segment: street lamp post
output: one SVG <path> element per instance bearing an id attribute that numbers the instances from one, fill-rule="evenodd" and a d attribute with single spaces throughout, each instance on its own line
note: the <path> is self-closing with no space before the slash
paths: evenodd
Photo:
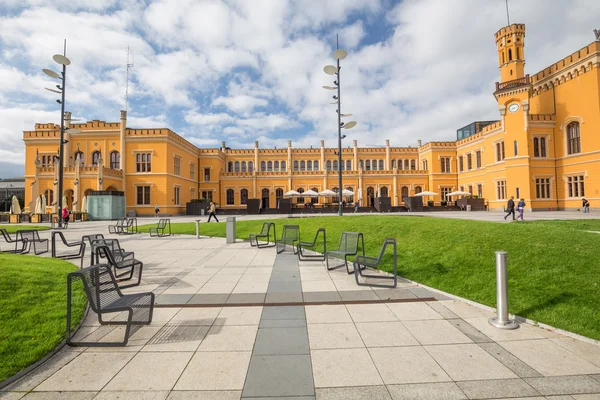
<path id="1" fill-rule="evenodd" d="M 61 100 L 55 100 L 62 105 L 61 106 L 60 143 L 59 146 L 58 196 L 58 226 L 61 227 L 63 226 L 62 210 L 63 206 L 63 176 L 64 154 L 64 124 L 65 102 L 66 68 L 70 64 L 70 60 L 66 56 L 66 38 L 64 44 L 64 50 L 63 55 L 57 54 L 53 56 L 53 60 L 57 63 L 62 65 L 62 74 L 60 75 L 54 71 L 49 69 L 42 69 L 45 74 L 56 79 L 60 79 L 62 85 L 55 85 L 59 90 L 46 88 L 47 90 L 61 94 Z"/>
<path id="2" fill-rule="evenodd" d="M 341 118 L 353 115 L 351 114 L 342 114 L 341 109 L 341 89 L 340 72 L 341 68 L 340 64 L 340 60 L 344 59 L 347 55 L 346 51 L 338 48 L 333 54 L 334 59 L 337 61 L 337 66 L 330 65 L 324 66 L 324 72 L 329 75 L 337 75 L 337 80 L 333 82 L 335 86 L 324 86 L 322 87 L 328 90 L 337 90 L 337 96 L 333 95 L 333 99 L 337 100 L 338 128 L 338 194 L 339 210 L 338 215 L 342 217 L 343 213 L 342 199 L 343 195 L 343 170 L 342 165 L 343 161 L 342 156 L 342 140 L 347 136 L 342 134 L 342 128 L 349 129 L 356 125 L 356 121 L 351 121 L 347 123 L 342 122 Z"/>

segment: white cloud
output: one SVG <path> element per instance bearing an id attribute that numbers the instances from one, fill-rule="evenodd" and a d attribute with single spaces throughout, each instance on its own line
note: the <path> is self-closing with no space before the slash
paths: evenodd
<path id="1" fill-rule="evenodd" d="M 237 95 L 239 96 L 227 97 L 222 96 L 217 98 L 213 101 L 213 105 L 222 105 L 233 111 L 237 113 L 247 113 L 251 111 L 257 107 L 263 107 L 269 104 L 267 100 L 244 95 Z"/>

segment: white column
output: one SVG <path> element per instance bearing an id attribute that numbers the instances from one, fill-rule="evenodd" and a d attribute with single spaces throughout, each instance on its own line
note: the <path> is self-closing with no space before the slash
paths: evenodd
<path id="1" fill-rule="evenodd" d="M 357 140 L 353 140 L 353 170 L 358 170 L 358 155 Z"/>
<path id="2" fill-rule="evenodd" d="M 386 152 L 385 169 L 388 170 L 392 169 L 391 168 L 390 161 L 390 143 L 389 139 L 387 139 L 385 140 Z"/>

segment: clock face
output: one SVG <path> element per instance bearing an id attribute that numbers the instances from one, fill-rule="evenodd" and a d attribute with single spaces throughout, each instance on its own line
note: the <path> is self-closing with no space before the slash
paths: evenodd
<path id="1" fill-rule="evenodd" d="M 512 104 L 508 107 L 508 111 L 512 113 L 513 113 L 519 110 L 519 105 L 515 103 Z"/>

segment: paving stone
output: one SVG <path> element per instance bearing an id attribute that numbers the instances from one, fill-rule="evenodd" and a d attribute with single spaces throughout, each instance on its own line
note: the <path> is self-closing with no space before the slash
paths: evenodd
<path id="1" fill-rule="evenodd" d="M 467 381 L 463 382 L 457 382 L 457 384 L 464 393 L 471 399 L 494 399 L 500 397 L 514 397 L 539 396 L 540 394 L 522 379 L 501 379 L 499 380 Z"/>
<path id="2" fill-rule="evenodd" d="M 438 300 L 450 300 L 450 298 L 440 293 L 435 292 L 425 288 L 419 287 L 415 288 L 410 288 L 409 290 L 419 298 L 434 298 Z"/>
<path id="3" fill-rule="evenodd" d="M 588 375 L 591 377 L 595 379 L 599 382 L 600 382 L 600 374 L 594 374 L 592 375 Z"/>
<path id="4" fill-rule="evenodd" d="M 587 375 L 581 375 L 577 376 L 562 376 L 533 378 L 525 378 L 526 382 L 543 395 L 557 395 L 595 393 L 600 393 L 600 382 L 599 382 Z"/>
<path id="5" fill-rule="evenodd" d="M 426 304 L 432 308 L 435 311 L 444 318 L 447 319 L 455 319 L 459 318 L 457 315 L 444 306 L 442 302 L 436 301 L 432 301 L 430 302 L 426 302 Z"/>
<path id="6" fill-rule="evenodd" d="M 177 313 L 170 321 L 172 323 L 179 323 L 193 325 L 212 325 L 214 321 L 218 315 L 221 311 L 221 307 L 200 307 L 196 308 L 181 308 Z"/>
<path id="7" fill-rule="evenodd" d="M 311 356 L 315 386 L 315 388 L 341 387 L 360 386 L 382 385 L 383 383 L 379 374 L 369 354 L 365 348 L 359 348 L 355 349 L 311 350 Z"/>
<path id="8" fill-rule="evenodd" d="M 55 400 L 86 400 L 93 399 L 97 392 L 87 391 L 89 392 L 33 392 L 26 395 L 23 399 L 30 399 L 37 400 L 35 399 L 44 400 L 50 399 Z"/>
<path id="9" fill-rule="evenodd" d="M 329 292 L 303 292 L 303 296 L 304 302 L 310 303 L 311 302 L 315 303 L 318 302 L 333 302 L 342 300 L 340 294 L 336 291 Z"/>
<path id="10" fill-rule="evenodd" d="M 198 351 L 251 351 L 254 343 L 258 327 L 257 325 L 237 326 L 223 326 L 213 325 L 198 349 Z"/>
<path id="11" fill-rule="evenodd" d="M 363 387 L 330 388 L 320 389 L 316 389 L 316 399 L 319 400 L 391 400 L 392 398 L 388 392 L 388 389 L 384 386 L 365 386 Z"/>
<path id="12" fill-rule="evenodd" d="M 293 293 L 302 292 L 301 281 L 278 281 L 270 280 L 268 287 L 267 295 L 274 293 Z M 272 272 L 275 274 L 277 271 Z"/>
<path id="13" fill-rule="evenodd" d="M 172 391 L 167 399 L 168 400 L 240 400 L 241 395 L 241 391 Z"/>
<path id="14" fill-rule="evenodd" d="M 266 295 L 266 291 L 265 293 L 232 293 L 227 299 L 226 303 L 241 304 L 251 304 L 264 303 Z"/>
<path id="15" fill-rule="evenodd" d="M 277 396 L 278 397 L 243 397 L 242 400 L 246 399 L 251 400 L 314 400 L 316 396 L 294 396 L 290 397 L 290 396 L 281 397 Z"/>
<path id="16" fill-rule="evenodd" d="M 447 321 L 453 325 L 453 326 L 464 334 L 474 342 L 477 343 L 483 343 L 494 342 L 490 338 L 474 327 L 466 321 L 462 319 L 447 319 Z"/>
<path id="17" fill-rule="evenodd" d="M 467 318 L 483 317 L 490 318 L 496 315 L 491 311 L 486 310 L 480 307 L 473 306 L 471 304 L 456 300 L 448 300 L 446 301 L 441 301 L 442 306 L 443 305 L 459 317 L 464 319 Z"/>
<path id="18" fill-rule="evenodd" d="M 403 323 L 411 334 L 423 345 L 446 344 L 472 343 L 472 340 L 446 320 L 424 320 L 422 321 L 404 321 Z"/>
<path id="19" fill-rule="evenodd" d="M 600 367 L 600 345 L 596 344 L 588 343 L 583 341 L 568 337 L 564 336 L 552 338 L 550 340 L 576 354 L 582 358 Z"/>
<path id="20" fill-rule="evenodd" d="M 155 300 L 155 304 L 160 305 L 169 305 L 186 304 L 194 295 L 194 293 L 182 294 L 165 294 L 158 295 Z"/>
<path id="21" fill-rule="evenodd" d="M 382 300 L 411 299 L 418 298 L 415 294 L 408 289 L 401 288 L 399 289 L 373 289 L 374 293 Z"/>
<path id="22" fill-rule="evenodd" d="M 410 302 L 408 303 L 388 303 L 387 306 L 396 316 L 401 321 L 424 320 L 439 320 L 444 318 L 434 310 L 426 302 Z"/>
<path id="23" fill-rule="evenodd" d="M 179 324 L 175 323 L 167 323 L 153 336 L 140 351 L 161 351 L 165 352 L 182 351 L 195 351 L 203 340 L 209 330 L 209 326 Z"/>
<path id="24" fill-rule="evenodd" d="M 521 378 L 530 377 L 542 377 L 540 373 L 529 366 L 502 347 L 494 342 L 489 343 L 479 343 L 479 346 L 495 358 Z"/>
<path id="25" fill-rule="evenodd" d="M 385 384 L 421 383 L 430 382 L 437 382 L 452 381 L 448 375 L 425 350 L 423 347 L 416 346 L 404 347 L 370 348 L 369 352 Z"/>
<path id="26" fill-rule="evenodd" d="M 375 322 L 398 321 L 397 317 L 395 316 L 385 304 L 362 304 L 358 305 L 346 305 L 347 309 L 351 316 L 354 322 Z"/>
<path id="27" fill-rule="evenodd" d="M 284 396 L 314 396 L 314 391 L 310 356 L 306 355 L 278 355 L 274 356 L 252 356 L 243 391 L 243 397 L 257 397 L 261 396 L 265 397 Z"/>
<path id="28" fill-rule="evenodd" d="M 105 391 L 101 391 L 93 400 L 165 400 L 169 394 L 169 391 Z"/>
<path id="29" fill-rule="evenodd" d="M 301 291 L 292 293 L 288 292 L 268 292 L 265 299 L 265 303 L 297 303 L 301 304 L 303 301 L 303 296 Z"/>
<path id="30" fill-rule="evenodd" d="M 394 400 L 455 400 L 468 399 L 465 395 L 455 383 L 451 382 L 445 382 L 441 383 L 408 384 L 402 385 L 388 385 L 387 387 L 393 399 Z"/>
<path id="31" fill-rule="evenodd" d="M 306 314 L 307 323 L 351 323 L 352 320 L 347 310 L 345 305 L 317 305 L 313 306 L 305 306 Z"/>
<path id="32" fill-rule="evenodd" d="M 227 300 L 230 295 L 229 293 L 221 293 L 219 294 L 196 294 L 191 297 L 187 303 L 188 304 L 225 304 Z"/>
<path id="33" fill-rule="evenodd" d="M 307 325 L 305 320 L 296 319 L 296 320 L 292 319 L 288 320 L 264 320 L 264 319 L 260 321 L 259 330 L 265 328 L 282 328 L 286 327 L 295 328 L 304 327 L 305 329 Z"/>
<path id="34" fill-rule="evenodd" d="M 296 319 L 305 320 L 305 313 L 304 306 L 269 306 L 263 308 L 263 311 L 261 319 L 263 320 Z"/>
<path id="35" fill-rule="evenodd" d="M 5 400 L 17 400 L 22 398 L 27 394 L 24 392 L 16 392 L 0 391 L 0 399 Z M 94 394 L 96 393 L 94 392 L 88 392 L 90 393 Z M 72 392 L 63 392 L 66 393 L 74 393 Z M 45 392 L 41 392 L 42 394 Z"/>
<path id="36" fill-rule="evenodd" d="M 260 321 L 263 307 L 261 305 L 256 307 L 224 307 L 214 321 L 214 325 L 258 325 Z"/>
<path id="37" fill-rule="evenodd" d="M 309 354 L 309 343 L 306 327 L 294 328 L 288 328 L 263 328 L 259 329 L 254 346 L 253 355 L 278 355 Z"/>
<path id="38" fill-rule="evenodd" d="M 541 339 L 547 337 L 547 331 L 530 325 L 526 323 L 521 323 L 518 329 L 509 330 L 496 328 L 489 323 L 487 318 L 483 317 L 478 317 L 476 318 L 469 318 L 463 319 L 468 323 L 491 339 L 497 342 L 504 341 L 511 341 L 535 339 Z"/>
<path id="39" fill-rule="evenodd" d="M 600 400 L 600 394 L 583 394 L 579 395 L 575 395 L 571 396 L 574 400 Z M 553 397 L 551 396 L 547 396 L 546 399 L 553 399 Z"/>
<path id="40" fill-rule="evenodd" d="M 336 324 L 308 324 L 308 337 L 309 335 L 311 349 L 325 349 L 348 348 L 364 348 L 365 345 L 358 331 L 353 323 L 338 323 Z"/>
<path id="41" fill-rule="evenodd" d="M 174 388 L 176 390 L 242 390 L 251 357 L 251 352 L 199 352 L 195 353 Z"/>
<path id="42" fill-rule="evenodd" d="M 356 323 L 356 326 L 364 342 L 367 347 L 379 347 L 400 346 L 419 345 L 418 341 L 414 338 L 401 322 L 368 322 L 366 323 Z"/>
<path id="43" fill-rule="evenodd" d="M 294 270 L 292 269 L 288 269 L 282 270 L 278 269 L 274 269 L 270 277 L 270 282 L 279 281 L 300 281 L 300 273 L 299 269 Z"/>
<path id="44" fill-rule="evenodd" d="M 353 291 L 341 290 L 338 292 L 343 302 L 344 301 L 364 301 L 379 300 L 379 297 L 371 290 L 363 290 Z"/>

